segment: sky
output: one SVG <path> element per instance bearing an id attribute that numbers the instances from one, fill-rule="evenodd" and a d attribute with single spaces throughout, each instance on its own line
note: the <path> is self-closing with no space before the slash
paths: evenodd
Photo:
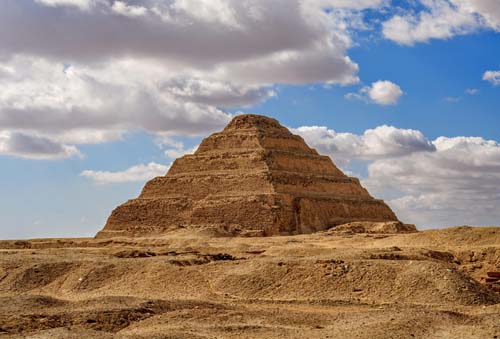
<path id="1" fill-rule="evenodd" d="M 500 1 L 494 0 L 122 0 L 1 0 L 0 5 L 0 239 L 92 236 L 101 228 L 115 206 L 138 195 L 146 180 L 165 174 L 174 158 L 193 152 L 203 137 L 223 128 L 236 113 L 255 113 L 274 117 L 323 154 L 329 155 L 346 174 L 358 177 L 373 196 L 384 199 L 404 222 L 416 224 L 419 230 L 457 225 L 500 225 Z"/>

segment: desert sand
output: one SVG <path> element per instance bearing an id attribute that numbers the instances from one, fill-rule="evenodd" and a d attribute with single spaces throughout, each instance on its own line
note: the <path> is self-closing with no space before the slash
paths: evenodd
<path id="1" fill-rule="evenodd" d="M 208 231 L 179 230 L 153 238 L 77 239 L 48 239 L 0 242 L 0 336 L 15 338 L 461 338 L 500 338 L 500 294 L 485 284 L 486 272 L 500 270 L 500 228 L 483 228 L 461 227 L 404 234 L 364 233 L 361 228 L 348 228 L 305 235 L 266 237 L 215 237 Z"/>

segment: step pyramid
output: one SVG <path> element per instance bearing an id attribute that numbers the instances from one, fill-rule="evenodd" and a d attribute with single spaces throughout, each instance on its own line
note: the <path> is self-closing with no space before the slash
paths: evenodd
<path id="1" fill-rule="evenodd" d="M 236 235 L 264 235 L 301 234 L 324 230 L 337 225 L 355 221 L 397 221 L 397 217 L 383 201 L 372 198 L 357 178 L 349 177 L 336 167 L 328 156 L 320 155 L 306 144 L 301 137 L 293 134 L 276 120 L 268 117 L 248 114 L 236 116 L 221 132 L 215 133 L 204 139 L 194 154 L 186 155 L 175 160 L 167 174 L 153 179 L 146 184 L 138 198 L 128 201 L 114 210 L 98 237 L 131 236 L 150 236 L 181 228 L 212 228 L 226 231 Z"/>

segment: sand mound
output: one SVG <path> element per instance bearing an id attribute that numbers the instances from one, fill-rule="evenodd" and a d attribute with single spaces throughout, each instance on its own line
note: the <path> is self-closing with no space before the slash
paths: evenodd
<path id="1" fill-rule="evenodd" d="M 409 233 L 370 233 L 363 227 L 363 233 L 339 232 L 283 237 L 238 238 L 204 237 L 173 234 L 159 238 L 127 238 L 107 240 L 71 239 L 48 239 L 23 242 L 0 242 L 0 336 L 47 338 L 95 337 L 104 338 L 356 338 L 409 338 L 492 338 L 499 334 L 500 296 L 481 281 L 483 272 L 500 269 L 500 249 L 496 230 L 460 228 Z"/>

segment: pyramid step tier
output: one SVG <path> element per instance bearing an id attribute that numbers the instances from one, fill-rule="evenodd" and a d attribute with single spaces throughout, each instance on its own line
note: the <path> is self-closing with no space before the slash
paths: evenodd
<path id="1" fill-rule="evenodd" d="M 278 149 L 290 151 L 307 152 L 305 153 L 318 154 L 315 150 L 307 146 L 304 141 L 300 136 L 294 135 L 287 131 L 275 131 L 272 133 L 264 133 L 256 128 L 243 131 L 234 131 L 215 133 L 202 141 L 195 154 L 201 154 L 219 151 L 248 150 L 271 149 Z"/>
<path id="2" fill-rule="evenodd" d="M 166 197 L 180 194 L 193 199 L 201 199 L 211 194 L 247 192 L 262 193 L 284 192 L 291 193 L 333 193 L 337 195 L 370 197 L 368 192 L 361 186 L 356 178 L 345 177 L 339 177 L 335 175 L 311 174 L 283 171 L 257 171 L 250 173 L 243 171 L 227 170 L 196 173 L 196 175 L 185 173 L 162 177 L 158 177 L 148 182 L 140 196 L 142 198 Z"/>
<path id="3" fill-rule="evenodd" d="M 163 198 L 137 199 L 131 200 L 114 210 L 106 225 L 105 230 L 110 231 L 122 230 L 127 234 L 131 236 L 137 235 L 147 229 L 154 229 L 160 233 L 195 224 L 223 228 L 260 231 L 266 235 L 278 235 L 307 233 L 324 230 L 337 225 L 355 221 L 397 221 L 396 216 L 383 201 L 369 198 L 349 197 L 307 194 L 299 196 L 295 196 L 291 194 L 247 194 L 245 195 L 211 195 L 202 200 L 193 200 L 177 197 Z"/>
<path id="4" fill-rule="evenodd" d="M 263 169 L 327 174 L 341 176 L 345 175 L 337 169 L 329 157 L 311 153 L 300 152 L 272 149 L 263 150 L 263 149 L 235 153 L 227 150 L 201 154 L 187 155 L 175 161 L 168 174 L 173 175 L 181 173 L 195 173 L 207 171 L 228 170 L 261 170 Z"/>

